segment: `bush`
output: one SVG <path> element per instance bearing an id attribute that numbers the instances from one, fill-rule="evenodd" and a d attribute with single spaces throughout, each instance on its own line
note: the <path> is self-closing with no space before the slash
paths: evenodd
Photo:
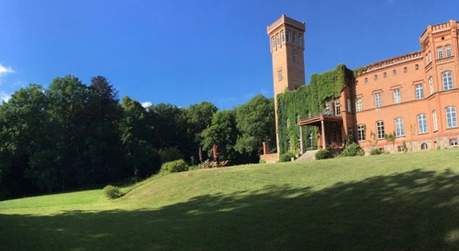
<path id="1" fill-rule="evenodd" d="M 356 156 L 363 156 L 365 153 L 363 149 L 356 143 L 352 142 L 352 143 L 346 145 L 346 146 L 340 155 L 341 156 L 347 157 Z"/>
<path id="2" fill-rule="evenodd" d="M 285 162 L 292 161 L 290 160 L 295 157 L 294 156 L 292 153 L 288 152 L 287 153 L 281 154 L 279 160 L 279 162 Z"/>
<path id="3" fill-rule="evenodd" d="M 172 161 L 164 163 L 161 167 L 161 172 L 164 173 L 170 173 L 187 171 L 188 169 L 188 165 L 183 159 L 179 159 L 179 160 Z"/>
<path id="4" fill-rule="evenodd" d="M 315 155 L 316 160 L 327 159 L 332 158 L 333 156 L 333 154 L 331 150 L 329 149 L 322 149 L 318 151 L 317 151 Z"/>
<path id="5" fill-rule="evenodd" d="M 384 153 L 384 149 L 380 148 L 373 148 L 372 150 L 371 148 L 370 155 L 379 155 Z"/>
<path id="6" fill-rule="evenodd" d="M 103 189 L 105 196 L 110 199 L 115 199 L 119 198 L 123 196 L 123 194 L 119 188 L 115 186 L 109 185 L 108 185 L 103 188 Z"/>

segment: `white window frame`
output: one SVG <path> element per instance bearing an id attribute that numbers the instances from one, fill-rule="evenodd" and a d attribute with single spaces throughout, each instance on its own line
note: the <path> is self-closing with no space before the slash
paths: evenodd
<path id="1" fill-rule="evenodd" d="M 425 113 L 422 113 L 417 115 L 418 129 L 418 133 L 420 134 L 424 134 L 428 133 L 428 131 L 427 118 Z"/>
<path id="2" fill-rule="evenodd" d="M 374 104 L 376 108 L 380 108 L 382 105 L 382 101 L 381 92 L 377 92 L 373 94 L 374 98 Z"/>
<path id="3" fill-rule="evenodd" d="M 385 133 L 384 122 L 381 120 L 377 121 L 376 122 L 377 139 L 384 139 L 385 135 Z"/>
<path id="4" fill-rule="evenodd" d="M 335 100 L 334 102 L 334 106 L 335 116 L 337 116 L 341 115 L 341 106 L 339 100 Z"/>
<path id="5" fill-rule="evenodd" d="M 404 137 L 405 136 L 404 123 L 402 118 L 400 117 L 398 117 L 394 119 L 395 136 L 398 138 L 400 137 Z"/>
<path id="6" fill-rule="evenodd" d="M 453 84 L 452 71 L 448 71 L 450 70 L 442 72 L 442 78 L 443 86 L 443 90 L 449 90 L 453 89 Z"/>
<path id="7" fill-rule="evenodd" d="M 443 47 L 438 47 L 437 50 L 437 59 L 439 59 L 439 60 L 444 58 L 443 55 L 444 57 L 443 51 Z"/>
<path id="8" fill-rule="evenodd" d="M 415 98 L 419 100 L 419 99 L 423 99 L 424 97 L 424 93 L 423 84 L 421 83 L 415 85 Z"/>
<path id="9" fill-rule="evenodd" d="M 356 99 L 356 112 L 360 112 L 363 111 L 363 101 L 361 97 L 360 97 Z"/>
<path id="10" fill-rule="evenodd" d="M 447 45 L 445 48 L 446 52 L 446 57 L 448 58 L 453 56 L 452 53 L 452 49 L 451 45 Z"/>
<path id="11" fill-rule="evenodd" d="M 449 106 L 447 107 L 446 108 L 446 124 L 448 129 L 452 128 L 456 128 L 457 126 L 457 111 L 455 106 Z"/>
<path id="12" fill-rule="evenodd" d="M 393 89 L 393 101 L 396 105 L 397 104 L 401 103 L 401 92 L 400 88 L 397 88 Z"/>

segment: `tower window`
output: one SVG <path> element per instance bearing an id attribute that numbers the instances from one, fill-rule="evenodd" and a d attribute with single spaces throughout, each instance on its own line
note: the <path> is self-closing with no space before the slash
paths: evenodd
<path id="1" fill-rule="evenodd" d="M 431 77 L 429 77 L 428 82 L 429 84 L 430 94 L 433 94 L 435 91 L 433 80 L 433 78 Z"/>
<path id="2" fill-rule="evenodd" d="M 446 57 L 452 57 L 452 49 L 450 45 L 447 45 L 446 48 Z"/>
<path id="3" fill-rule="evenodd" d="M 397 75 L 397 70 L 395 69 L 393 69 L 392 73 L 394 76 Z"/>
<path id="4" fill-rule="evenodd" d="M 387 72 L 384 72 L 383 74 L 383 78 L 387 78 Z"/>
<path id="5" fill-rule="evenodd" d="M 408 68 L 406 67 L 403 68 L 404 73 L 407 73 L 408 72 Z"/>
<path id="6" fill-rule="evenodd" d="M 362 98 L 357 98 L 356 103 L 356 112 L 360 112 L 363 111 L 363 105 Z"/>
<path id="7" fill-rule="evenodd" d="M 278 72 L 278 80 L 279 82 L 283 80 L 283 78 L 282 69 L 278 70 L 277 74 Z"/>
<path id="8" fill-rule="evenodd" d="M 416 84 L 415 89 L 415 95 L 416 99 L 420 99 L 424 98 L 424 94 L 423 87 L 422 83 L 420 84 Z"/>
<path id="9" fill-rule="evenodd" d="M 443 90 L 449 90 L 453 88 L 452 74 L 451 71 L 446 71 L 442 73 L 443 86 Z"/>
<path id="10" fill-rule="evenodd" d="M 397 104 L 401 102 L 401 95 L 400 88 L 397 88 L 393 90 L 393 101 L 396 105 Z"/>
<path id="11" fill-rule="evenodd" d="M 419 64 L 415 64 L 415 70 L 419 70 Z"/>
<path id="12" fill-rule="evenodd" d="M 441 47 L 437 48 L 437 57 L 438 59 L 442 59 L 443 57 L 443 49 L 444 48 Z"/>
<path id="13" fill-rule="evenodd" d="M 374 104 L 376 108 L 378 108 L 382 106 L 382 101 L 381 94 L 379 91 L 378 93 L 374 93 Z"/>

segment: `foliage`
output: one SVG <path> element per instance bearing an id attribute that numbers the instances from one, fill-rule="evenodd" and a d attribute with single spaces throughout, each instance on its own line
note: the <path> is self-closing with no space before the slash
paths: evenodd
<path id="1" fill-rule="evenodd" d="M 238 135 L 238 131 L 236 125 L 235 115 L 233 111 L 221 111 L 214 114 L 212 120 L 211 124 L 208 128 L 203 131 L 202 136 L 202 145 L 204 150 L 208 152 L 209 156 L 211 155 L 210 153 L 214 144 L 218 146 L 219 159 L 222 160 L 224 159 L 233 162 L 237 162 L 237 153 L 235 149 L 235 145 L 237 140 Z"/>
<path id="2" fill-rule="evenodd" d="M 344 149 L 341 153 L 340 156 L 346 157 L 357 156 L 361 156 L 365 155 L 365 153 L 363 149 L 357 143 L 353 142 L 351 143 L 346 145 Z"/>
<path id="3" fill-rule="evenodd" d="M 389 134 L 385 134 L 384 137 L 386 141 L 391 142 L 394 146 L 396 139 L 395 133 L 387 133 Z"/>
<path id="4" fill-rule="evenodd" d="M 292 160 L 292 158 L 296 157 L 291 153 L 289 152 L 286 153 L 284 153 L 280 155 L 279 162 L 288 162 Z"/>
<path id="5" fill-rule="evenodd" d="M 161 162 L 163 163 L 180 159 L 183 159 L 183 154 L 179 151 L 177 147 L 169 147 L 161 149 L 158 152 Z"/>
<path id="6" fill-rule="evenodd" d="M 119 188 L 115 186 L 109 185 L 108 185 L 103 188 L 103 189 L 105 196 L 110 199 L 115 199 L 119 198 L 123 196 L 123 194 Z"/>
<path id="7" fill-rule="evenodd" d="M 325 73 L 313 75 L 309 84 L 293 91 L 287 91 L 283 94 L 277 95 L 278 109 L 278 116 L 280 144 L 280 153 L 291 152 L 295 154 L 299 151 L 299 130 L 297 123 L 297 118 L 307 118 L 321 113 L 325 102 L 339 97 L 343 88 L 353 81 L 353 72 L 347 69 L 345 65 L 338 65 L 336 69 Z M 314 148 L 316 143 L 314 139 L 312 145 L 307 140 L 310 134 L 315 138 L 317 134 L 316 127 L 304 127 L 303 133 L 304 145 L 308 148 Z"/>
<path id="8" fill-rule="evenodd" d="M 188 170 L 188 164 L 182 159 L 178 160 L 177 160 L 164 163 L 161 167 L 161 173 L 168 173 L 183 172 Z"/>
<path id="9" fill-rule="evenodd" d="M 370 151 L 370 155 L 380 155 L 384 153 L 384 149 L 380 148 L 372 148 Z"/>
<path id="10" fill-rule="evenodd" d="M 315 155 L 315 159 L 318 160 L 333 158 L 334 156 L 333 152 L 329 149 L 327 147 L 326 149 L 322 149 L 317 151 Z"/>
<path id="11" fill-rule="evenodd" d="M 236 108 L 236 122 L 239 134 L 236 142 L 235 149 L 241 154 L 247 154 L 251 159 L 255 163 L 261 153 L 261 148 L 263 141 L 273 146 L 275 140 L 274 106 L 273 101 L 261 95 L 258 95 L 253 98 L 247 103 Z"/>

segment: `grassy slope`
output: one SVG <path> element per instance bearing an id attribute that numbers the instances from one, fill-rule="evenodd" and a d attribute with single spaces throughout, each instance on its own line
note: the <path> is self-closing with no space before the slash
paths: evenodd
<path id="1" fill-rule="evenodd" d="M 424 250 L 459 249 L 459 151 L 442 151 L 358 158 L 345 158 L 332 160 L 269 165 L 254 165 L 215 170 L 200 170 L 153 178 L 139 185 L 126 189 L 131 191 L 124 197 L 114 201 L 107 201 L 100 190 L 37 197 L 0 202 L 0 243 L 10 250 L 254 250 L 302 250 L 306 249 L 349 250 Z"/>

